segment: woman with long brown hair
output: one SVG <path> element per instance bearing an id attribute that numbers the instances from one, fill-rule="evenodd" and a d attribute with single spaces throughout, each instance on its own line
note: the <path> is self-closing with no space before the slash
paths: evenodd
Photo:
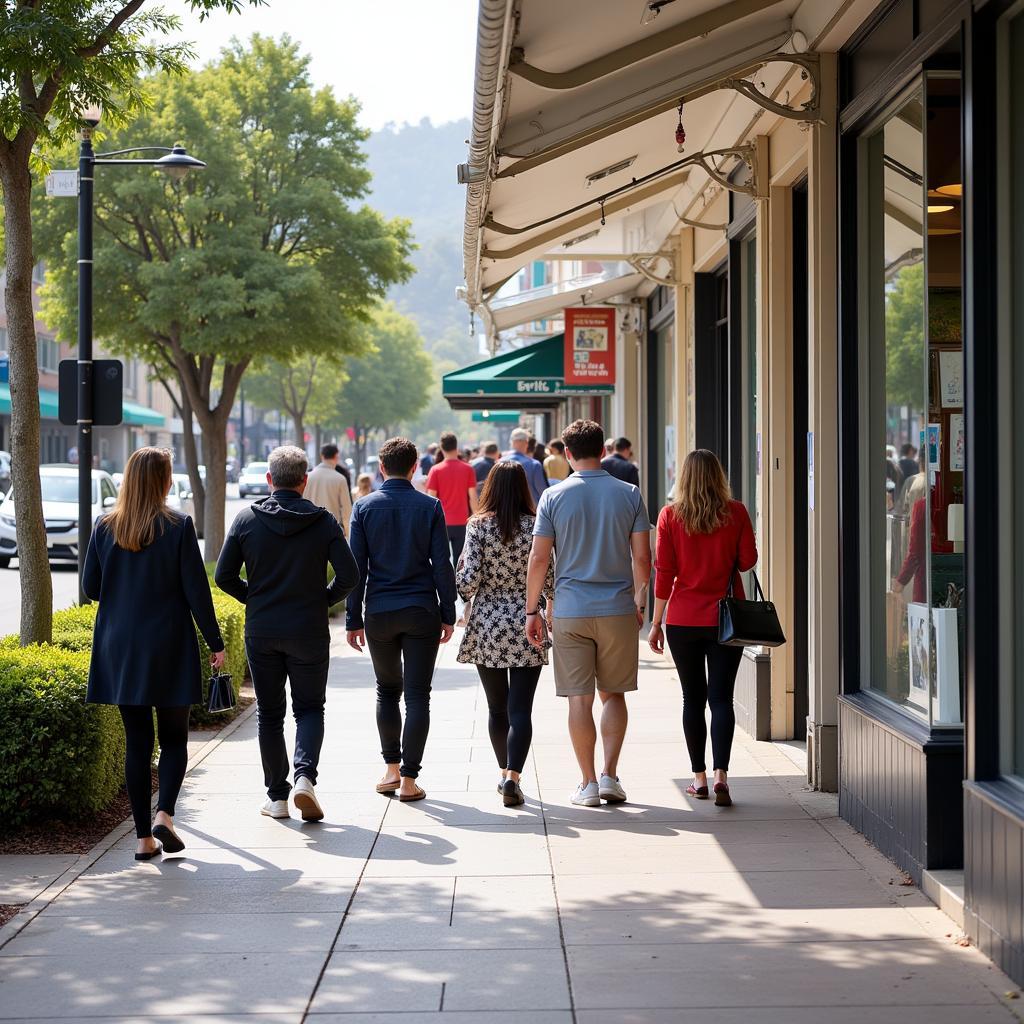
<path id="1" fill-rule="evenodd" d="M 171 484 L 172 464 L 170 451 L 147 446 L 134 452 L 128 459 L 116 506 L 97 523 L 90 542 L 82 578 L 85 595 L 99 602 L 94 632 L 87 701 L 119 706 L 126 734 L 125 775 L 138 841 L 135 859 L 148 861 L 162 852 L 175 853 L 185 849 L 173 826 L 174 806 L 186 771 L 189 706 L 202 700 L 202 676 L 194 618 L 212 654 L 210 663 L 218 670 L 224 663 L 224 650 L 193 522 L 169 508 L 165 502 Z M 158 808 L 154 824 L 151 815 L 151 762 L 154 743 L 154 708 L 160 749 Z"/>
<path id="2" fill-rule="evenodd" d="M 733 580 L 735 596 L 743 598 L 743 588 L 738 573 L 752 568 L 757 560 L 756 542 L 749 516 L 743 504 L 733 499 L 724 469 L 716 454 L 701 448 L 688 454 L 682 465 L 674 502 L 662 509 L 657 523 L 655 605 L 649 643 L 654 653 L 663 653 L 666 638 L 683 689 L 683 730 L 695 778 L 685 792 L 698 799 L 709 798 L 705 753 L 707 735 L 705 708 L 710 702 L 715 803 L 721 807 L 732 804 L 727 775 L 735 726 L 733 695 L 742 649 L 717 643 L 718 604 Z"/>
<path id="3" fill-rule="evenodd" d="M 515 806 L 526 802 L 519 784 L 532 739 L 532 707 L 541 669 L 547 662 L 547 650 L 534 647 L 526 640 L 524 595 L 535 514 L 535 510 L 525 470 L 517 461 L 496 461 L 485 480 L 476 514 L 469 520 L 464 547 L 457 571 L 458 590 L 464 600 L 473 602 L 457 661 L 476 665 L 489 708 L 488 733 L 502 776 L 499 787 L 505 806 Z M 550 566 L 544 590 L 550 614 L 554 575 Z"/>

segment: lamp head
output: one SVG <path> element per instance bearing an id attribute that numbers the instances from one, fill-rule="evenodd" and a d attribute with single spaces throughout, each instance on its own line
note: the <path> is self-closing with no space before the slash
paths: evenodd
<path id="1" fill-rule="evenodd" d="M 102 116 L 102 106 L 99 101 L 88 101 L 81 106 L 79 116 L 83 126 L 89 129 L 95 129 L 98 125 Z"/>
<path id="2" fill-rule="evenodd" d="M 155 161 L 155 165 L 174 180 L 182 180 L 192 168 L 206 168 L 205 163 L 188 155 L 183 145 L 179 144 L 175 145 L 167 155 Z"/>

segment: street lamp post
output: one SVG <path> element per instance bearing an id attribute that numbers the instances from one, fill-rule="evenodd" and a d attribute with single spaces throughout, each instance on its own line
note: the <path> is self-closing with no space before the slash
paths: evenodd
<path id="1" fill-rule="evenodd" d="M 181 180 L 192 168 L 204 168 L 206 164 L 190 156 L 180 144 L 173 147 L 138 147 L 96 155 L 92 145 L 92 132 L 99 123 L 101 112 L 99 104 L 88 106 L 82 113 L 82 127 L 79 158 L 78 230 L 77 435 L 79 468 L 78 473 L 78 544 L 79 604 L 88 602 L 82 586 L 84 566 L 92 531 L 93 394 L 93 224 L 94 210 L 93 195 L 95 168 L 100 165 L 157 167 L 176 180 Z M 115 159 L 145 152 L 159 152 L 166 155 L 153 159 Z"/>

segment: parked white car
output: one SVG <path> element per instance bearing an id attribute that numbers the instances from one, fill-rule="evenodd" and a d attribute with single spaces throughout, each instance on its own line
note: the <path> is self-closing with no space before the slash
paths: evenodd
<path id="1" fill-rule="evenodd" d="M 78 561 L 78 467 L 73 465 L 44 465 L 39 468 L 47 543 L 50 561 Z M 0 503 L 0 568 L 8 568 L 11 559 L 17 556 L 15 495 L 12 489 Z M 116 490 L 111 476 L 103 470 L 92 470 L 92 524 L 116 502 Z"/>
<path id="2" fill-rule="evenodd" d="M 183 515 L 195 519 L 195 512 L 193 496 L 190 480 L 187 474 L 180 474 L 174 473 L 167 499 L 168 506 Z"/>
<path id="3" fill-rule="evenodd" d="M 270 487 L 266 478 L 270 465 L 266 462 L 250 462 L 241 472 L 239 476 L 239 496 L 243 498 L 252 495 L 270 495 Z"/>

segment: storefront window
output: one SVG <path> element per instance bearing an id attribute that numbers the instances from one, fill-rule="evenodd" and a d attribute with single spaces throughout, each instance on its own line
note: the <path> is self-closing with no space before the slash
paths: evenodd
<path id="1" fill-rule="evenodd" d="M 885 122 L 862 139 L 860 175 L 862 314 L 862 388 L 864 425 L 861 468 L 865 572 L 865 685 L 936 726 L 954 726 L 962 722 L 964 457 L 961 270 L 960 78 L 929 73 Z"/>

